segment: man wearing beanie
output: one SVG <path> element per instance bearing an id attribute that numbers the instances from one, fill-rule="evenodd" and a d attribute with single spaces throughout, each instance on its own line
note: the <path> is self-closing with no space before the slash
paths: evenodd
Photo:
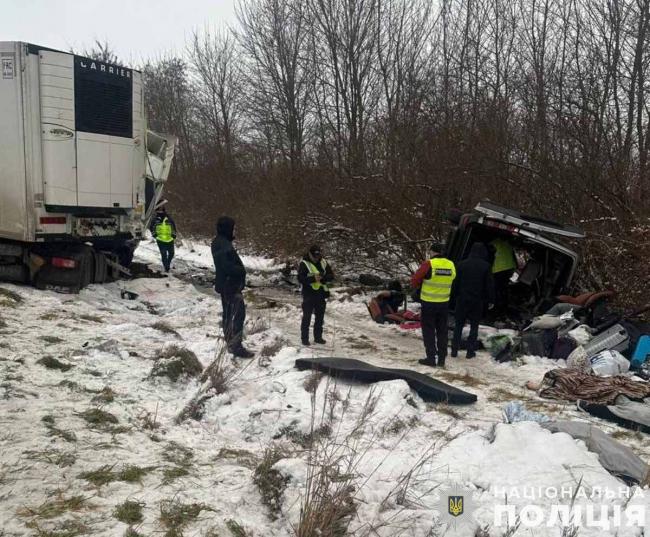
<path id="1" fill-rule="evenodd" d="M 231 217 L 223 216 L 218 219 L 216 227 L 217 236 L 213 239 L 211 247 L 215 270 L 215 291 L 221 295 L 223 315 L 222 325 L 225 340 L 229 350 L 234 356 L 242 358 L 251 358 L 255 355 L 244 347 L 242 343 L 244 325 L 246 313 L 245 305 L 242 294 L 245 284 L 246 270 L 238 254 L 233 246 L 235 221 Z"/>
<path id="2" fill-rule="evenodd" d="M 312 313 L 315 317 L 313 330 L 314 336 L 314 342 L 318 344 L 325 344 L 326 342 L 323 338 L 323 327 L 326 304 L 326 300 L 329 296 L 329 290 L 327 284 L 334 279 L 333 271 L 330 265 L 323 259 L 321 249 L 318 245 L 312 245 L 309 250 L 304 256 L 298 268 L 298 279 L 302 287 L 303 300 L 302 305 L 301 339 L 303 345 L 310 345 L 309 335 Z"/>

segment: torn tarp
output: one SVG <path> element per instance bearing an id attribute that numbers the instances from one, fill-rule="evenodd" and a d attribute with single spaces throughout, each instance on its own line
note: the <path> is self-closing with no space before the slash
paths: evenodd
<path id="1" fill-rule="evenodd" d="M 596 427 L 586 422 L 570 421 L 556 421 L 541 424 L 542 426 L 554 433 L 567 433 L 575 439 L 583 441 L 589 451 L 597 453 L 602 466 L 612 474 L 622 479 L 627 483 L 644 483 L 648 476 L 648 465 L 631 450 Z"/>

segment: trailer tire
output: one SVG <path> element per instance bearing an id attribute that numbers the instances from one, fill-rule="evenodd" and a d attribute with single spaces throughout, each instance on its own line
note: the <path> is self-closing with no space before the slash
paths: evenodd
<path id="1" fill-rule="evenodd" d="M 10 265 L 0 265 L 0 281 L 5 281 L 19 283 L 27 283 L 29 280 L 29 273 L 28 269 L 25 265 L 21 264 L 12 264 Z"/>
<path id="2" fill-rule="evenodd" d="M 106 262 L 106 257 L 104 253 L 99 251 L 93 250 L 94 266 L 93 283 L 103 283 L 107 281 L 108 275 L 108 266 Z"/>
<path id="3" fill-rule="evenodd" d="M 95 272 L 93 251 L 90 247 L 86 247 L 81 252 L 78 261 L 80 265 L 80 288 L 83 289 L 93 282 L 94 272 Z"/>

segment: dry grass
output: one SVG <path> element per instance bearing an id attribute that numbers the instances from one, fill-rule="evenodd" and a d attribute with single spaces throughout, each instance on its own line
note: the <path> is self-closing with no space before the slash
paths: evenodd
<path id="1" fill-rule="evenodd" d="M 55 418 L 51 415 L 47 415 L 42 418 L 42 422 L 48 430 L 48 436 L 61 438 L 68 442 L 74 442 L 77 440 L 74 432 L 73 431 L 61 429 L 55 426 Z"/>
<path id="2" fill-rule="evenodd" d="M 644 441 L 645 439 L 644 435 L 639 431 L 625 430 L 617 430 L 609 434 L 611 437 L 617 440 Z"/>
<path id="3" fill-rule="evenodd" d="M 244 449 L 222 448 L 215 457 L 216 460 L 233 460 L 239 465 L 251 469 L 255 469 L 259 463 L 259 458 L 252 452 Z"/>
<path id="4" fill-rule="evenodd" d="M 489 383 L 485 381 L 473 376 L 467 371 L 462 374 L 446 370 L 439 370 L 436 376 L 443 377 L 444 380 L 448 380 L 454 382 L 459 382 L 465 384 L 466 386 L 477 387 L 487 385 Z"/>
<path id="5" fill-rule="evenodd" d="M 173 335 L 178 338 L 181 338 L 180 334 L 167 323 L 163 321 L 159 321 L 151 325 L 151 329 L 152 328 L 162 333 L 167 334 Z"/>
<path id="6" fill-rule="evenodd" d="M 55 449 L 48 449 L 50 450 L 36 451 L 28 450 L 23 452 L 23 453 L 27 459 L 53 464 L 60 467 L 68 467 L 73 465 L 76 461 L 77 456 L 75 452 L 67 451 L 63 451 Z"/>
<path id="7" fill-rule="evenodd" d="M 266 506 L 269 512 L 269 516 L 272 521 L 277 520 L 281 512 L 282 502 L 282 496 L 288 482 L 288 478 L 281 475 L 273 466 L 280 460 L 288 456 L 287 451 L 278 446 L 271 446 L 266 449 L 261 461 L 255 470 L 253 480 L 259 491 L 262 499 L 262 503 Z"/>
<path id="8" fill-rule="evenodd" d="M 398 435 L 403 433 L 412 429 L 420 423 L 419 417 L 414 415 L 409 418 L 408 420 L 404 420 L 398 417 L 393 418 L 390 422 L 384 425 L 381 430 L 382 435 Z"/>
<path id="9" fill-rule="evenodd" d="M 115 393 L 110 387 L 106 386 L 96 395 L 92 398 L 92 402 L 97 403 L 101 403 L 105 404 L 113 402 L 115 398 Z"/>
<path id="10" fill-rule="evenodd" d="M 148 430 L 154 431 L 160 428 L 160 424 L 157 420 L 158 410 L 158 404 L 157 402 L 155 411 L 153 413 L 148 411 L 145 409 L 141 410 L 137 417 L 140 422 L 142 428 Z"/>
<path id="11" fill-rule="evenodd" d="M 61 343 L 65 341 L 59 337 L 47 335 L 41 335 L 43 336 L 39 336 L 39 339 L 47 343 L 54 344 Z"/>
<path id="12" fill-rule="evenodd" d="M 211 508 L 203 504 L 194 503 L 188 504 L 184 504 L 176 499 L 164 500 L 160 503 L 160 510 L 159 521 L 162 527 L 166 530 L 165 537 L 182 537 L 182 532 L 185 527 L 196 520 L 202 511 L 212 511 Z"/>
<path id="13" fill-rule="evenodd" d="M 227 519 L 226 522 L 226 526 L 232 535 L 234 537 L 248 537 L 248 534 L 240 523 L 233 519 Z"/>
<path id="14" fill-rule="evenodd" d="M 226 346 L 220 346 L 215 351 L 215 357 L 212 362 L 203 372 L 200 378 L 202 386 L 193 397 L 185 406 L 176 418 L 177 425 L 188 419 L 192 419 L 198 421 L 203 417 L 205 403 L 215 396 L 226 392 L 231 384 L 253 363 L 253 360 L 247 360 L 244 366 L 239 368 L 228 359 Z"/>
<path id="15" fill-rule="evenodd" d="M 197 357 L 191 350 L 175 345 L 169 345 L 160 351 L 150 374 L 151 377 L 165 377 L 174 382 L 178 381 L 180 377 L 198 377 L 203 371 L 203 367 Z"/>
<path id="16" fill-rule="evenodd" d="M 299 431 L 296 427 L 296 423 L 291 424 L 281 428 L 277 433 L 273 435 L 273 439 L 276 440 L 283 438 L 288 439 L 297 444 L 304 449 L 311 448 L 315 443 L 331 436 L 332 432 L 332 426 L 328 423 L 322 423 L 317 427 L 313 428 L 308 432 Z"/>
<path id="17" fill-rule="evenodd" d="M 64 372 L 70 370 L 75 365 L 71 364 L 62 362 L 52 356 L 47 355 L 41 358 L 35 363 L 42 365 L 48 369 L 54 369 L 64 371 Z"/>
<path id="18" fill-rule="evenodd" d="M 257 317 L 246 322 L 245 330 L 246 334 L 251 335 L 257 334 L 265 331 L 269 329 L 271 325 L 269 320 L 261 317 Z"/>
<path id="19" fill-rule="evenodd" d="M 273 356 L 277 354 L 286 345 L 286 341 L 282 338 L 278 338 L 273 341 L 262 346 L 262 347 L 259 353 L 260 357 L 264 358 L 268 358 Z"/>
<path id="20" fill-rule="evenodd" d="M 18 293 L 10 290 L 0 286 L 0 306 L 12 308 L 16 306 L 24 301 L 23 297 Z"/>
<path id="21" fill-rule="evenodd" d="M 99 323 L 103 323 L 104 319 L 101 317 L 97 315 L 86 314 L 82 314 L 82 315 L 77 316 L 77 319 L 84 320 L 90 322 Z"/>
<path id="22" fill-rule="evenodd" d="M 163 469 L 163 484 L 168 485 L 178 478 L 188 476 L 194 460 L 194 454 L 191 449 L 174 442 L 170 442 L 165 447 L 162 456 L 165 461 L 173 465 Z"/>
<path id="23" fill-rule="evenodd" d="M 436 411 L 445 414 L 458 420 L 462 420 L 465 416 L 454 407 L 446 403 L 439 403 L 432 406 Z"/>
<path id="24" fill-rule="evenodd" d="M 74 512 L 79 511 L 88 506 L 87 502 L 88 498 L 80 495 L 65 497 L 61 491 L 57 491 L 55 499 L 46 501 L 38 506 L 31 508 L 27 507 L 19 509 L 17 514 L 22 517 L 34 517 L 44 519 L 50 519 L 59 517 L 68 512 Z"/>
<path id="25" fill-rule="evenodd" d="M 70 537 L 85 536 L 91 534 L 91 528 L 80 520 L 70 519 L 57 524 L 51 529 L 45 529 L 40 526 L 37 521 L 32 521 L 26 524 L 27 528 L 35 530 L 34 537 Z"/>
<path id="26" fill-rule="evenodd" d="M 516 394 L 504 388 L 500 387 L 497 387 L 490 390 L 490 392 L 487 397 L 487 400 L 491 402 L 507 402 L 515 400 L 522 400 L 522 394 Z"/>
<path id="27" fill-rule="evenodd" d="M 82 472 L 78 477 L 89 482 L 98 487 L 117 481 L 131 483 L 141 483 L 142 478 L 153 470 L 153 467 L 141 467 L 134 465 L 126 465 L 116 472 L 113 469 L 115 465 L 105 465 L 93 471 Z"/>
<path id="28" fill-rule="evenodd" d="M 324 376 L 324 373 L 317 371 L 313 371 L 305 381 L 304 380 L 303 386 L 306 391 L 310 393 L 315 393 L 320 383 Z"/>
<path id="29" fill-rule="evenodd" d="M 105 428 L 110 425 L 120 423 L 117 417 L 110 413 L 98 408 L 92 408 L 78 414 L 77 415 L 84 419 L 90 426 L 100 428 Z"/>
<path id="30" fill-rule="evenodd" d="M 128 500 L 116 506 L 113 512 L 113 516 L 119 521 L 129 525 L 141 523 L 144 518 L 142 512 L 145 504 L 141 502 L 131 501 Z"/>

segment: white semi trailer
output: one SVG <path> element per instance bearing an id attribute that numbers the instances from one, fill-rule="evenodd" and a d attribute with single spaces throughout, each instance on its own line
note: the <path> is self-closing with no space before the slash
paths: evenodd
<path id="1" fill-rule="evenodd" d="M 138 71 L 23 42 L 0 42 L 0 280 L 31 283 L 40 288 L 75 291 L 92 282 L 102 282 L 117 276 L 130 261 L 134 250 L 146 229 L 170 170 L 176 138 L 147 131 L 142 74 Z"/>

